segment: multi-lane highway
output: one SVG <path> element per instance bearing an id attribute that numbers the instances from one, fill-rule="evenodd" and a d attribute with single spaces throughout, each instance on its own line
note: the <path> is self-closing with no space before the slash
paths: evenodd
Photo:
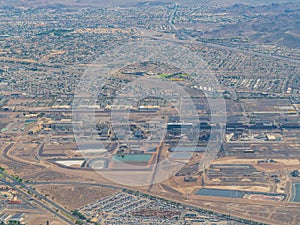
<path id="1" fill-rule="evenodd" d="M 13 177 L 9 175 L 3 171 L 0 171 L 0 173 L 2 177 L 1 181 L 6 185 L 10 187 L 16 191 L 27 199 L 30 199 L 36 204 L 45 210 L 49 212 L 59 218 L 67 224 L 69 224 L 73 225 L 77 219 L 73 217 L 69 212 L 59 205 L 51 201 L 36 191 L 28 185 L 24 183 L 19 181 Z M 82 221 L 80 221 L 86 224 L 88 224 Z M 69 219 L 74 218 L 74 220 Z"/>

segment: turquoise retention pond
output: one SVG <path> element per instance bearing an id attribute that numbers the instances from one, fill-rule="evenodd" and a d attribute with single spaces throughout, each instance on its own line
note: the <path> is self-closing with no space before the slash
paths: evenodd
<path id="1" fill-rule="evenodd" d="M 221 197 L 236 198 L 240 198 L 245 194 L 241 191 L 233 190 L 225 190 L 217 189 L 203 188 L 205 189 L 201 189 L 195 194 L 197 195 L 204 196 Z"/>
<path id="2" fill-rule="evenodd" d="M 293 186 L 293 195 L 291 199 L 292 202 L 300 202 L 300 183 L 294 183 Z"/>
<path id="3" fill-rule="evenodd" d="M 152 158 L 152 154 L 130 154 L 128 155 L 115 155 L 113 158 L 114 161 L 127 162 L 150 162 L 148 161 Z"/>

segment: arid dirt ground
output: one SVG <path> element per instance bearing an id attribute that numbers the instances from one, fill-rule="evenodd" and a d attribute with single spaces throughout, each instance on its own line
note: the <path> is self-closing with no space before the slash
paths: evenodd
<path id="1" fill-rule="evenodd" d="M 40 185 L 35 188 L 41 193 L 42 193 L 52 200 L 53 200 L 63 206 L 70 210 L 74 210 L 88 204 L 100 199 L 117 192 L 117 190 L 101 187 L 91 187 L 84 185 L 50 185 L 52 186 L 46 185 Z"/>

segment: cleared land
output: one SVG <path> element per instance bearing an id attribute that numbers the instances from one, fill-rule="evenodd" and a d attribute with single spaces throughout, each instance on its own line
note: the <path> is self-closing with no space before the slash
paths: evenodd
<path id="1" fill-rule="evenodd" d="M 74 210 L 95 201 L 95 199 L 100 199 L 117 192 L 117 190 L 101 187 L 93 187 L 85 185 L 40 185 L 35 187 L 37 190 L 47 196 L 51 199 L 65 207 L 71 210 Z"/>

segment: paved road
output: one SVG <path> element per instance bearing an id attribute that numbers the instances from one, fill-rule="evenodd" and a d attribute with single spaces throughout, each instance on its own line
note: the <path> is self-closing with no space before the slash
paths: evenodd
<path id="1" fill-rule="evenodd" d="M 158 148 L 158 152 L 156 158 L 155 165 L 153 167 L 153 171 L 151 179 L 149 188 L 148 189 L 149 192 L 151 192 L 152 188 L 155 186 L 157 174 L 159 173 L 159 170 L 161 165 L 159 164 L 161 160 L 160 157 L 161 157 L 161 153 L 163 149 L 163 145 L 161 143 L 160 146 Z"/>
<path id="2" fill-rule="evenodd" d="M 69 212 L 57 204 L 51 201 L 33 189 L 27 185 L 16 180 L 16 179 L 0 170 L 0 173 L 3 177 L 8 179 L 12 181 L 13 182 L 8 182 L 6 179 L 2 179 L 1 181 L 18 192 L 20 194 L 24 196 L 29 199 L 32 199 L 32 201 L 47 211 L 50 212 L 56 216 L 61 219 L 67 224 L 72 224 L 70 225 L 76 224 L 66 216 L 64 215 L 67 215 L 71 217 L 73 217 Z M 33 196 L 37 196 L 34 199 Z M 25 191 L 21 190 L 24 189 Z M 46 202 L 47 204 L 43 203 Z M 33 194 L 28 194 L 31 193 Z M 86 224 L 88 223 L 83 223 Z"/>

